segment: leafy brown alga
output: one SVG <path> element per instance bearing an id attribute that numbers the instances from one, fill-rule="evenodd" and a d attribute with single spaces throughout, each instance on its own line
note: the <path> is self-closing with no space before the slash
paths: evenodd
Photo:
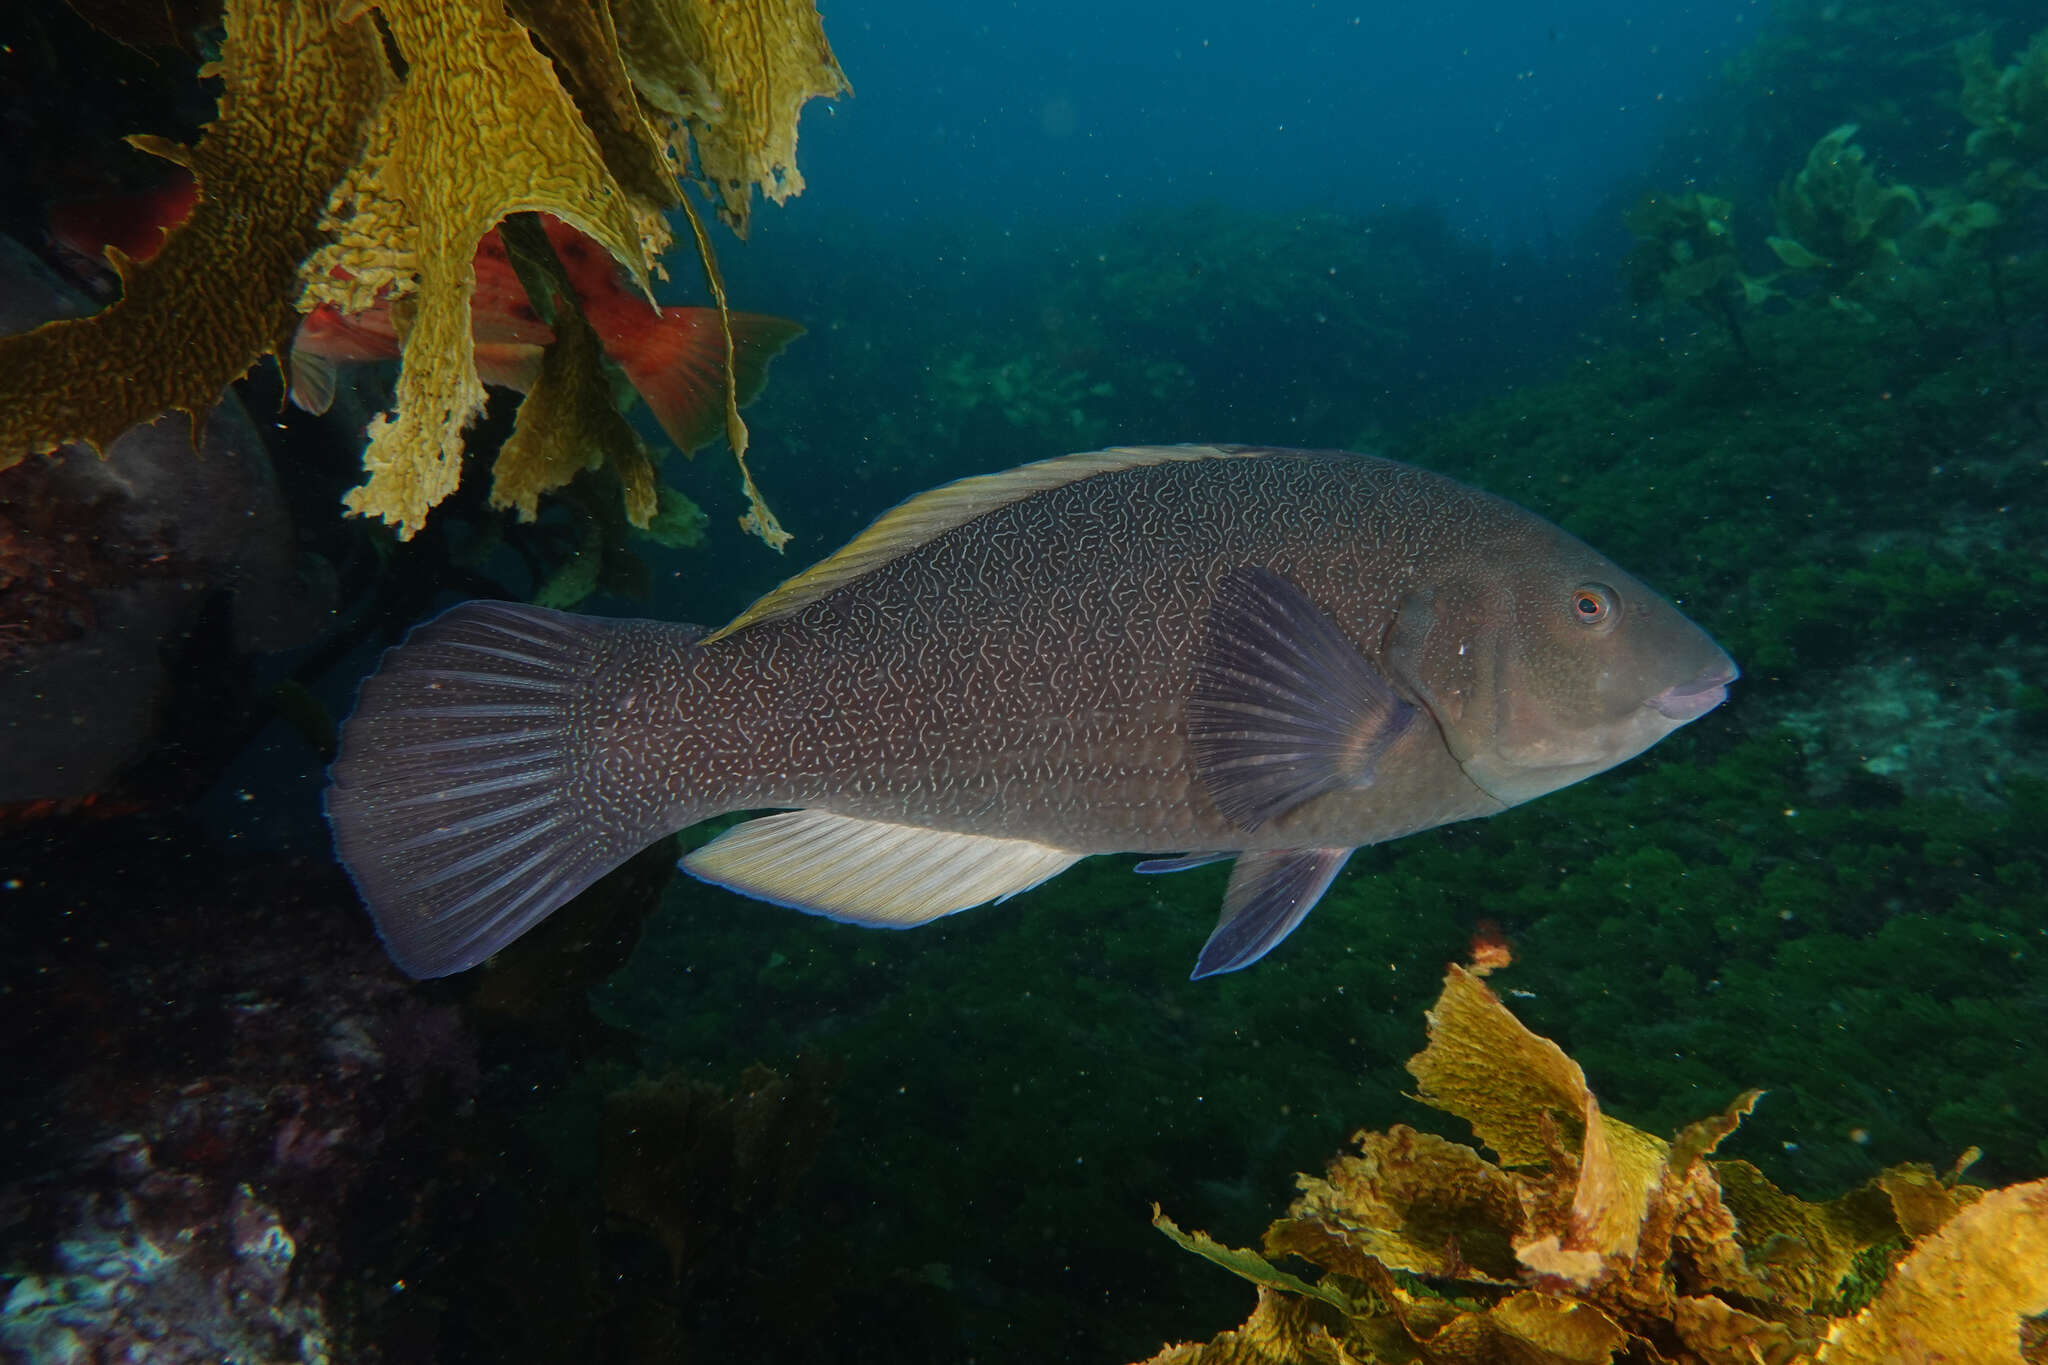
<path id="1" fill-rule="evenodd" d="M 74 440 L 102 449 L 128 428 L 174 410 L 200 423 L 227 387 L 264 355 L 285 349 L 297 325 L 298 265 L 323 241 L 320 225 L 331 188 L 362 153 L 370 121 L 395 86 L 372 19 L 344 0 L 275 4 L 245 0 L 227 7 L 220 61 L 209 70 L 223 82 L 216 116 L 190 149 L 148 136 L 131 139 L 138 147 L 191 169 L 200 188 L 191 213 L 152 259 L 140 265 L 108 253 L 123 282 L 122 298 L 93 317 L 54 322 L 0 341 L 0 468 Z"/>
<path id="2" fill-rule="evenodd" d="M 694 141 L 700 174 L 717 193 L 721 216 L 742 236 L 747 232 L 753 185 L 777 205 L 802 191 L 804 182 L 794 163 L 798 112 L 811 97 L 831 98 L 850 89 L 825 39 L 820 18 L 810 0 L 762 0 L 755 4 L 705 3 L 701 0 L 613 0 L 625 62 L 642 97 L 668 115 Z"/>
<path id="3" fill-rule="evenodd" d="M 476 284 L 472 261 L 483 235 L 511 212 L 546 211 L 598 241 L 643 287 L 669 235 L 658 210 L 634 202 L 607 169 L 598 145 L 545 58 L 500 3 L 386 2 L 378 7 L 407 70 L 403 84 L 379 111 L 364 156 L 335 187 L 328 227 L 334 239 L 305 261 L 302 309 L 332 302 L 344 312 L 362 311 L 384 297 L 411 304 L 393 413 L 372 419 L 364 462 L 370 478 L 344 499 L 352 511 L 381 517 L 409 536 L 460 480 L 464 430 L 481 411 L 486 397 L 474 363 L 469 303 Z"/>
<path id="4" fill-rule="evenodd" d="M 1466 1119 L 1499 1159 L 1404 1127 L 1356 1136 L 1357 1154 L 1337 1157 L 1323 1177 L 1301 1177 L 1302 1195 L 1253 1252 L 1182 1232 L 1155 1209 L 1155 1223 L 1174 1241 L 1258 1285 L 1258 1304 L 1243 1329 L 1162 1351 L 1151 1365 L 1606 1365 L 1865 1365 L 1938 1360 L 2037 1365 L 2048 1358 L 2048 1180 L 1986 1194 L 1948 1177 L 1924 1167 L 1897 1167 L 1840 1199 L 1813 1205 L 1778 1190 L 1748 1163 L 1708 1159 L 1759 1098 L 1754 1091 L 1666 1142 L 1604 1115 L 1569 1057 L 1521 1025 L 1474 975 L 1453 967 L 1429 1020 L 1430 1044 L 1409 1063 L 1426 1102 Z M 1840 1308 L 1853 1272 L 1869 1270 L 1873 1256 L 1890 1271 L 1872 1299 L 1851 1317 Z M 1281 1268 L 1288 1256 L 1306 1263 L 1314 1278 Z"/>
<path id="5" fill-rule="evenodd" d="M 490 506 L 515 511 L 522 521 L 534 520 L 540 496 L 568 485 L 580 471 L 608 466 L 620 482 L 627 521 L 636 528 L 646 529 L 656 512 L 658 496 L 654 465 L 641 438 L 615 404 L 599 338 L 579 308 L 566 274 L 538 223 L 522 215 L 500 225 L 510 258 L 521 263 L 529 294 L 550 301 L 543 311 L 557 337 L 544 353 L 537 382 L 520 407 L 514 430 L 501 448 L 494 466 Z"/>
<path id="6" fill-rule="evenodd" d="M 352 511 L 385 519 L 407 538 L 460 480 L 464 432 L 483 406 L 468 318 L 478 240 L 509 213 L 547 211 L 595 239 L 644 290 L 671 238 L 663 213 L 683 202 L 676 183 L 695 138 L 700 172 L 728 219 L 742 228 L 754 185 L 778 203 L 801 187 L 792 162 L 800 105 L 846 88 L 809 0 L 337 0 L 228 0 L 219 116 L 192 150 L 137 140 L 193 170 L 200 194 L 192 214 L 146 267 L 115 261 L 126 285 L 122 301 L 99 315 L 0 341 L 0 466 L 72 439 L 104 442 L 169 407 L 200 415 L 262 355 L 284 350 L 301 313 L 328 302 L 350 313 L 387 301 L 399 323 L 403 350 L 394 411 L 371 421 L 363 484 L 345 499 Z M 572 428 L 547 435 L 558 468 L 584 447 L 584 462 L 622 465 L 634 522 L 649 515 L 652 472 L 619 458 L 616 425 L 588 402 L 586 341 L 571 323 L 545 409 Z M 777 546 L 784 538 L 747 472 L 736 379 L 727 363 L 727 425 L 750 505 L 744 524 Z M 717 296 L 731 361 L 730 326 L 707 239 L 696 239 Z M 525 508 L 532 463 L 511 478 L 506 496 Z"/>

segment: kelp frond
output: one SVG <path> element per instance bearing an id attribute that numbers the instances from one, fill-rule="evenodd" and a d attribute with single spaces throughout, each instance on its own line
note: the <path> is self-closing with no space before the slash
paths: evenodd
<path id="1" fill-rule="evenodd" d="M 390 302 L 400 320 L 403 350 L 394 411 L 371 422 L 363 482 L 346 504 L 411 536 L 460 480 L 464 432 L 483 406 L 468 317 L 478 240 L 511 213 L 548 212 L 596 240 L 644 290 L 672 236 L 663 213 L 681 203 L 676 179 L 695 143 L 699 172 L 729 221 L 743 230 L 754 187 L 778 203 L 802 187 L 793 165 L 798 113 L 806 100 L 846 89 L 810 0 L 313 0 L 228 0 L 218 75 L 224 84 L 218 116 L 193 149 L 141 143 L 191 168 L 200 186 L 196 208 L 149 264 L 120 262 L 125 297 L 102 314 L 0 341 L 0 466 L 75 439 L 98 445 L 169 408 L 200 416 L 260 357 L 284 350 L 300 313 L 329 302 L 349 313 Z M 620 468 L 636 525 L 653 514 L 653 479 L 589 398 L 589 349 L 571 321 L 543 406 L 578 423 L 546 458 L 558 472 L 574 447 Z M 539 476 L 528 448 L 500 496 L 524 510 L 556 474 Z M 776 544 L 774 521 L 742 466 L 751 527 Z M 744 457 L 736 378 L 727 364 L 728 429 Z M 715 282 L 709 243 L 698 233 L 700 255 Z"/>
<path id="2" fill-rule="evenodd" d="M 1606 1362 L 1690 1362 L 1694 1365 L 1870 1365 L 1909 1360 L 2037 1361 L 2048 1339 L 2048 1180 L 1988 1192 L 1958 1183 L 1960 1172 L 1901 1166 L 1837 1200 L 1812 1204 L 1780 1191 L 1747 1162 L 1709 1158 L 1759 1098 L 1753 1091 L 1666 1141 L 1603 1115 L 1575 1062 L 1520 1024 L 1475 976 L 1453 967 L 1429 1020 L 1429 1045 L 1409 1063 L 1425 1102 L 1465 1119 L 1496 1157 L 1403 1127 L 1356 1136 L 1357 1154 L 1337 1157 L 1323 1177 L 1301 1177 L 1302 1195 L 1256 1251 L 1232 1249 L 1176 1227 L 1155 1209 L 1155 1222 L 1172 1240 L 1259 1286 L 1257 1307 L 1242 1329 L 1160 1352 L 1150 1365 L 1373 1365 L 1599 1365 Z M 1864 1273 L 1883 1282 L 1872 1292 L 1850 1292 Z M 1277 1263 L 1293 1256 L 1313 1272 L 1298 1276 Z"/>

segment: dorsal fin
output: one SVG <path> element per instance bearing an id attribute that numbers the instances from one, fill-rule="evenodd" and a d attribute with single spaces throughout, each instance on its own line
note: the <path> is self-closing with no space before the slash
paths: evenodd
<path id="1" fill-rule="evenodd" d="M 1057 457 L 997 473 L 960 479 L 918 494 L 881 515 L 864 531 L 835 554 L 770 591 L 731 622 L 703 640 L 708 644 L 753 624 L 791 614 L 890 561 L 983 514 L 1039 493 L 1102 473 L 1175 461 L 1252 456 L 1275 453 L 1265 448 L 1185 445 L 1120 447 Z"/>

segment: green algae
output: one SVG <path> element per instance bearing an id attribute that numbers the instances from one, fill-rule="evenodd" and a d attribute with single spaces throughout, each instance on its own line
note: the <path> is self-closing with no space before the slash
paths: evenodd
<path id="1" fill-rule="evenodd" d="M 1778 233 L 1765 241 L 1787 270 L 1812 275 L 1829 305 L 1869 317 L 1854 293 L 1881 290 L 1902 259 L 1901 240 L 1923 216 L 1920 197 L 1912 187 L 1883 181 L 1868 163 L 1866 150 L 1854 141 L 1858 126 L 1845 123 L 1815 142 L 1802 167 L 1782 183 L 1774 202 Z"/>
<path id="2" fill-rule="evenodd" d="M 1494 981 L 1521 1015 L 1578 1057 L 1601 1097 L 1654 1131 L 1670 1131 L 1751 1084 L 1772 1092 L 1728 1146 L 1782 1186 L 1820 1195 L 1981 1143 L 1983 1177 L 1996 1184 L 2048 1171 L 2048 1065 L 2026 1041 L 2048 1035 L 2048 858 L 2036 849 L 2048 808 L 2048 647 L 2039 638 L 2048 507 L 2038 362 L 2004 355 L 1981 261 L 1921 233 L 1892 238 L 1941 298 L 1857 317 L 1777 299 L 1741 315 L 1747 358 L 1708 312 L 1682 307 L 1656 325 L 1615 323 L 1608 345 L 1556 376 L 1412 425 L 1451 389 L 1382 416 L 1388 392 L 1444 363 L 1425 317 L 1474 288 L 1420 227 L 1310 218 L 1282 225 L 1221 211 L 1130 226 L 1074 255 L 1013 330 L 937 341 L 915 413 L 875 413 L 877 459 L 908 489 L 945 476 L 925 425 L 970 433 L 989 463 L 1047 453 L 1070 439 L 1156 438 L 1163 409 L 1201 436 L 1212 422 L 1383 451 L 1477 482 L 1551 516 L 1678 598 L 1745 666 L 1731 703 L 1631 765 L 1496 819 L 1362 851 L 1297 937 L 1255 972 L 1193 985 L 1182 979 L 1213 919 L 1222 869 L 1139 879 L 1124 859 L 1097 859 L 1006 905 L 892 936 L 785 914 L 679 884 L 641 956 L 600 994 L 601 1009 L 715 1079 L 825 1045 L 846 1059 L 839 1134 L 816 1173 L 823 1189 L 845 1190 L 869 1273 L 836 1293 L 913 1307 L 936 1341 L 1001 1322 L 1006 1354 L 1062 1354 L 1077 1294 L 1101 1308 L 1086 1341 L 1139 1355 L 1165 1336 L 1227 1325 L 1199 1264 L 1153 1245 L 1142 1212 L 1154 1197 L 1232 1246 L 1252 1242 L 1293 1172 L 1357 1124 L 1421 1121 L 1400 1069 L 1444 963 L 1463 959 L 1482 919 L 1502 926 L 1517 962 Z M 1838 107 L 1786 142 L 1749 211 L 1770 205 L 1770 181 L 1802 165 L 1817 132 L 1856 116 L 1889 185 L 1892 120 Z M 2016 252 L 2003 281 L 2014 317 L 2048 304 L 2048 265 Z M 1928 204 L 1969 168 L 1954 150 L 1911 162 Z M 1245 359 L 1279 328 L 1300 385 Z M 1947 52 L 1929 69 L 1955 87 Z"/>

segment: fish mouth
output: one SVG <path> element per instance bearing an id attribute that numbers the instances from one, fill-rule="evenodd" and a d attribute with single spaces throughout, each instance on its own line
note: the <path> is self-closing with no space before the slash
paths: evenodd
<path id="1" fill-rule="evenodd" d="M 1723 660 L 1703 670 L 1691 680 L 1671 687 L 1649 699 L 1646 705 L 1665 717 L 1682 724 L 1697 718 L 1721 704 L 1727 697 L 1727 687 L 1740 673 L 1732 662 Z"/>

